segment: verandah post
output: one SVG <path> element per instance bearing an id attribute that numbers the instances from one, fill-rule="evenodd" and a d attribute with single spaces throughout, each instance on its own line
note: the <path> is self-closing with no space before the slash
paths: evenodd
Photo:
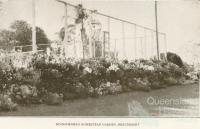
<path id="1" fill-rule="evenodd" d="M 35 18 L 35 0 L 32 0 L 32 50 L 33 52 L 37 52 L 36 38 L 36 31 Z"/>
<path id="2" fill-rule="evenodd" d="M 67 55 L 67 51 L 68 37 L 68 22 L 67 9 L 67 5 L 65 2 L 64 6 L 65 4 L 65 35 L 63 43 L 64 52 L 65 58 Z"/>

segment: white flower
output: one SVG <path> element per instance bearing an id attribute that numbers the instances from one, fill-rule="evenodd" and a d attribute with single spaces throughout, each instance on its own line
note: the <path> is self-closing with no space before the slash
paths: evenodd
<path id="1" fill-rule="evenodd" d="M 188 74 L 187 72 L 187 77 L 188 75 L 191 79 L 196 80 L 198 79 L 197 74 L 197 72 L 189 72 Z"/>
<path id="2" fill-rule="evenodd" d="M 141 64 L 140 67 L 141 68 L 145 70 L 155 71 L 154 70 L 156 69 L 152 66 L 146 65 Z"/>
<path id="3" fill-rule="evenodd" d="M 111 70 L 115 71 L 115 72 L 119 70 L 119 69 L 118 65 L 114 64 L 110 64 L 112 65 L 108 68 L 108 71 L 112 71 Z"/>
<path id="4" fill-rule="evenodd" d="M 111 85 L 110 81 L 109 83 L 108 81 L 106 84 L 107 87 L 110 87 Z"/>
<path id="5" fill-rule="evenodd" d="M 85 71 L 89 72 L 87 73 L 92 73 L 92 69 L 88 67 L 85 67 L 84 70 Z"/>
<path id="6" fill-rule="evenodd" d="M 155 70 L 153 66 L 148 66 L 147 69 L 151 71 L 154 71 Z"/>
<path id="7" fill-rule="evenodd" d="M 93 87 L 89 87 L 89 92 L 92 93 L 94 92 L 94 88 Z"/>
<path id="8" fill-rule="evenodd" d="M 24 85 L 23 84 L 20 88 L 21 90 L 21 94 L 25 97 L 29 95 L 31 95 L 31 91 L 28 86 Z"/>
<path id="9" fill-rule="evenodd" d="M 51 50 L 50 52 L 50 48 L 47 48 L 46 51 L 48 56 L 50 56 Z"/>

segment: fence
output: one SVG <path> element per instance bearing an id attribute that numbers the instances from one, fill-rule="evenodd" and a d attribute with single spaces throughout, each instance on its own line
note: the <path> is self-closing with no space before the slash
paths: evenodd
<path id="1" fill-rule="evenodd" d="M 15 51 L 19 51 L 27 53 L 31 52 L 33 49 L 32 50 L 32 45 L 24 45 L 20 46 L 15 46 L 14 49 Z M 50 44 L 38 44 L 37 47 L 37 51 L 40 51 L 38 52 L 42 51 L 46 51 L 46 48 L 50 46 Z"/>
<path id="2" fill-rule="evenodd" d="M 101 56 L 114 56 L 115 58 L 124 59 L 124 58 L 129 59 L 135 59 L 142 58 L 147 59 L 152 58 L 157 56 L 157 51 L 156 34 L 156 30 L 128 21 L 111 16 L 92 10 L 84 8 L 81 9 L 87 12 L 87 13 L 91 15 L 92 18 L 91 18 L 93 22 L 89 23 L 93 26 L 92 27 L 91 31 L 97 31 L 92 33 L 95 33 L 98 38 L 94 41 L 90 40 L 92 36 L 88 37 L 90 41 L 88 48 L 90 53 L 94 53 L 94 56 L 98 56 L 97 52 L 95 51 L 101 51 L 100 57 Z M 59 0 L 56 1 L 63 3 L 65 6 L 65 20 L 64 27 L 65 25 L 65 30 L 69 30 L 68 26 L 77 26 L 76 22 L 77 10 L 79 7 L 63 1 Z M 158 32 L 159 48 L 159 52 L 162 53 L 166 53 L 167 51 L 166 34 L 164 33 Z M 80 45 L 81 40 L 77 41 L 74 41 L 74 45 L 76 50 L 72 49 L 68 50 L 67 54 L 71 50 L 74 53 L 75 50 L 79 55 L 79 57 L 84 57 L 84 54 L 82 54 L 84 50 L 80 49 L 83 47 L 83 43 L 81 44 Z M 95 49 L 96 46 L 99 46 L 98 49 Z M 76 49 L 79 47 L 79 50 Z M 69 55 L 74 55 L 72 54 L 68 54 Z M 64 42 L 66 43 L 65 39 Z M 69 47 L 70 45 L 66 46 Z M 96 27 L 97 29 L 94 28 Z M 102 50 L 97 50 L 100 49 Z"/>

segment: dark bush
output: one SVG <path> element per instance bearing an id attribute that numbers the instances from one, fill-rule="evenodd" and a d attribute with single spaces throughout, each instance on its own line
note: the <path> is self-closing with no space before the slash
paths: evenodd
<path id="1" fill-rule="evenodd" d="M 171 52 L 167 52 L 167 61 L 168 61 L 177 65 L 180 67 L 184 66 L 183 65 L 183 61 L 182 61 L 181 57 L 176 54 Z"/>

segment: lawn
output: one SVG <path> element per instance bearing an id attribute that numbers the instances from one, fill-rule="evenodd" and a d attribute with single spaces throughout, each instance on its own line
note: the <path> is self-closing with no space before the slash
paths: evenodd
<path id="1" fill-rule="evenodd" d="M 146 111 L 148 116 L 162 116 L 167 114 L 159 114 L 158 107 L 159 106 L 152 106 L 147 103 L 147 99 L 151 96 L 155 98 L 162 98 L 175 99 L 182 98 L 189 101 L 193 102 L 193 100 L 197 100 L 194 102 L 198 102 L 199 94 L 199 88 L 198 84 L 192 84 L 190 85 L 178 85 L 170 87 L 163 89 L 153 90 L 149 92 L 145 92 L 139 91 L 123 93 L 122 94 L 102 96 L 98 98 L 91 98 L 66 101 L 61 105 L 53 106 L 46 105 L 44 104 L 38 105 L 20 106 L 18 111 L 8 112 L 1 112 L 0 115 L 3 116 L 129 116 L 130 114 L 129 107 L 128 109 L 128 104 L 132 103 L 133 101 L 139 103 L 142 108 Z M 182 106 L 178 105 L 171 105 L 173 109 L 177 109 L 177 111 L 173 112 L 175 111 L 168 112 L 168 115 L 172 115 L 176 116 L 180 115 L 184 116 L 188 116 L 188 114 L 184 114 L 187 112 L 192 110 L 191 116 L 197 115 L 198 111 L 198 103 L 186 103 Z M 186 108 L 186 110 L 182 111 L 181 108 Z M 140 113 L 136 115 L 145 115 Z M 138 105 L 133 105 L 136 106 Z M 181 111 L 178 110 L 180 109 Z"/>

